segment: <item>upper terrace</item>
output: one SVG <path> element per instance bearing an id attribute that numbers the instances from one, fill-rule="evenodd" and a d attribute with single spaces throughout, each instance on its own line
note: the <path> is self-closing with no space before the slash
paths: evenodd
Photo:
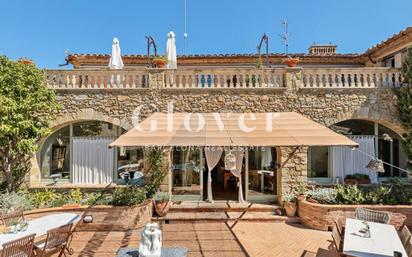
<path id="1" fill-rule="evenodd" d="M 386 88 L 399 87 L 402 81 L 400 71 L 403 55 L 407 48 L 412 42 L 412 27 L 410 27 L 359 54 L 337 54 L 335 45 L 333 51 L 322 51 L 322 45 L 313 45 L 307 54 L 293 54 L 289 56 L 299 58 L 301 62 L 297 68 L 289 69 L 282 62 L 287 56 L 283 54 L 268 54 L 269 67 L 256 68 L 256 64 L 260 59 L 262 64 L 266 57 L 253 54 L 199 55 L 183 55 L 177 57 L 178 68 L 174 70 L 146 68 L 148 59 L 147 55 L 126 55 L 122 57 L 125 67 L 121 70 L 111 70 L 107 68 L 110 57 L 108 54 L 73 54 L 67 56 L 66 61 L 74 66 L 73 70 L 47 70 L 47 82 L 50 88 L 59 90 L 72 89 L 129 89 L 152 88 L 200 88 L 204 89 L 225 88 L 283 88 L 287 87 L 312 88 Z"/>
<path id="2" fill-rule="evenodd" d="M 253 68 L 231 67 L 219 68 L 211 67 L 209 68 L 179 68 L 175 70 L 153 69 L 139 68 L 118 70 L 100 69 L 49 70 L 47 72 L 47 82 L 49 87 L 57 90 L 78 89 L 100 90 L 105 89 L 123 89 L 168 88 L 173 89 L 194 88 L 207 89 L 230 88 L 284 88 L 292 86 L 302 88 L 392 88 L 401 86 L 401 73 L 399 68 L 373 67 L 331 68 Z"/>

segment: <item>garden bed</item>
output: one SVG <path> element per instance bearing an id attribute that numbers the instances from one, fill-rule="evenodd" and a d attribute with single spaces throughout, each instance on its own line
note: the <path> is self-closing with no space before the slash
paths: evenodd
<path id="1" fill-rule="evenodd" d="M 146 223 L 151 222 L 152 212 L 152 201 L 147 199 L 144 203 L 132 206 L 123 206 L 101 205 L 94 206 L 60 207 L 38 209 L 27 211 L 23 214 L 29 219 L 32 219 L 53 213 L 72 212 L 82 215 L 85 213 L 93 216 L 93 223 L 84 223 L 81 221 L 76 228 L 77 231 L 123 231 L 143 227 Z"/>
<path id="2" fill-rule="evenodd" d="M 298 202 L 298 215 L 300 218 L 301 223 L 311 228 L 322 230 L 330 230 L 333 225 L 334 220 L 339 216 L 348 217 L 354 217 L 354 212 L 357 207 L 361 207 L 374 210 L 391 212 L 390 224 L 394 225 L 398 230 L 404 224 L 412 228 L 412 206 L 408 205 L 355 205 L 325 204 L 313 203 L 303 200 Z"/>

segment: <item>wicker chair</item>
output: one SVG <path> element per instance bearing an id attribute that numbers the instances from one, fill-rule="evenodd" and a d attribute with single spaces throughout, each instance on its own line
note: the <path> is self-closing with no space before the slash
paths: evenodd
<path id="1" fill-rule="evenodd" d="M 411 244 L 411 238 L 412 236 L 407 226 L 405 224 L 402 229 L 398 232 L 399 238 L 400 238 L 403 245 L 405 247 Z"/>
<path id="2" fill-rule="evenodd" d="M 33 245 L 35 237 L 35 233 L 30 235 L 26 236 L 3 244 L 2 247 L 3 247 L 1 255 L 3 257 L 31 257 L 33 252 Z"/>
<path id="3" fill-rule="evenodd" d="M 363 208 L 356 208 L 355 215 L 356 219 L 362 220 L 365 221 L 374 222 L 378 223 L 389 224 L 390 219 L 390 215 L 388 212 L 376 211 Z"/>
<path id="4" fill-rule="evenodd" d="M 19 222 L 24 221 L 24 215 L 22 211 L 18 211 L 14 212 L 1 215 L 0 219 L 3 225 L 7 226 L 8 227 L 12 225 L 13 225 L 14 222 Z"/>
<path id="5" fill-rule="evenodd" d="M 47 231 L 47 236 L 45 240 L 34 245 L 34 249 L 36 256 L 41 257 L 48 257 L 53 255 L 57 253 L 59 257 L 63 255 L 66 256 L 65 252 L 67 249 L 72 232 L 72 224 L 68 224 L 62 226 L 58 228 Z"/>

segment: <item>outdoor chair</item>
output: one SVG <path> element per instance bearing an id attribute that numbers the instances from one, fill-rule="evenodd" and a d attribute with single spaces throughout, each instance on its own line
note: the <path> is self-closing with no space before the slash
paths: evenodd
<path id="1" fill-rule="evenodd" d="M 48 257 L 58 253 L 59 257 L 63 255 L 66 256 L 65 251 L 69 251 L 68 248 L 70 238 L 72 234 L 72 224 L 68 224 L 62 226 L 58 228 L 47 231 L 47 236 L 45 240 L 34 245 L 34 251 L 37 257 Z"/>
<path id="2" fill-rule="evenodd" d="M 13 212 L 1 215 L 0 219 L 3 225 L 8 227 L 13 225 L 13 223 L 18 222 L 24 221 L 24 216 L 23 211 L 15 211 L 17 212 Z"/>
<path id="3" fill-rule="evenodd" d="M 332 230 L 332 236 L 333 240 L 338 256 L 344 256 L 343 253 L 343 241 L 338 229 L 337 225 L 335 223 Z"/>
<path id="4" fill-rule="evenodd" d="M 344 226 L 344 219 L 343 217 L 339 217 L 335 219 L 335 223 L 337 227 L 338 231 L 341 236 L 342 239 L 344 236 L 345 229 Z"/>
<path id="5" fill-rule="evenodd" d="M 359 220 L 367 221 L 372 222 L 387 224 L 389 224 L 390 219 L 390 215 L 388 212 L 378 211 L 371 210 L 363 208 L 356 208 L 355 214 L 355 218 Z"/>
<path id="6" fill-rule="evenodd" d="M 405 250 L 406 252 L 408 257 L 412 257 L 412 244 L 410 242 L 405 246 Z"/>
<path id="7" fill-rule="evenodd" d="M 1 257 L 31 257 L 33 252 L 33 245 L 35 237 L 35 233 L 27 236 L 5 243 L 2 245 L 3 249 L 2 250 Z"/>
<path id="8" fill-rule="evenodd" d="M 407 226 L 405 224 L 403 227 L 398 233 L 402 243 L 405 248 L 409 245 L 411 244 L 411 236 L 412 236 Z"/>

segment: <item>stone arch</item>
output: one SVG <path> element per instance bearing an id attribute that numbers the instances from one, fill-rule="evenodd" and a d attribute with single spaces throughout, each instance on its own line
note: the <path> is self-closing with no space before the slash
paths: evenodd
<path id="1" fill-rule="evenodd" d="M 107 122 L 120 127 L 126 130 L 129 130 L 133 127 L 131 123 L 125 119 L 114 118 L 97 111 L 93 109 L 83 109 L 75 113 L 70 113 L 59 115 L 57 119 L 52 122 L 50 126 L 52 133 L 39 141 L 39 150 L 42 149 L 44 143 L 48 137 L 53 133 L 60 129 L 73 123 L 84 121 L 100 121 Z M 33 153 L 31 160 L 32 166 L 30 173 L 30 179 L 29 181 L 30 185 L 35 186 L 40 184 L 41 177 L 40 164 L 40 151 L 36 151 L 38 152 Z"/>
<path id="2" fill-rule="evenodd" d="M 83 109 L 75 113 L 69 113 L 61 115 L 55 120 L 52 122 L 51 127 L 53 131 L 54 131 L 67 125 L 75 122 L 86 121 L 100 121 L 107 122 L 120 127 L 126 130 L 130 130 L 133 126 L 128 120 L 124 119 L 120 119 L 111 117 L 93 109 Z"/>
<path id="3" fill-rule="evenodd" d="M 364 120 L 378 123 L 390 129 L 403 138 L 403 135 L 407 132 L 402 126 L 399 119 L 398 119 L 397 115 L 389 115 L 384 112 L 371 112 L 367 107 L 368 111 L 362 108 L 351 112 L 342 112 L 337 114 L 336 118 L 328 119 L 325 125 L 329 127 L 330 126 L 343 121 L 350 120 Z"/>

